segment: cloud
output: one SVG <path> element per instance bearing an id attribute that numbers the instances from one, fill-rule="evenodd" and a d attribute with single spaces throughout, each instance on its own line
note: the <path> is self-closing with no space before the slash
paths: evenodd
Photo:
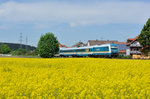
<path id="1" fill-rule="evenodd" d="M 32 2 L 28 3 L 16 2 L 6 2 L 1 4 L 0 7 L 0 22 L 7 23 L 34 23 L 46 22 L 47 23 L 65 23 L 70 24 L 71 28 L 72 27 L 79 25 L 101 24 L 120 23 L 127 23 L 140 24 L 144 24 L 146 20 L 150 17 L 150 11 L 147 9 L 150 9 L 150 3 L 138 2 L 120 2 L 122 1 L 114 2 L 111 1 L 107 2 L 100 2 L 94 3 L 88 4 L 90 3 L 85 4 L 81 3 L 81 4 L 74 3 L 60 2 L 50 2 L 46 1 L 48 2 Z M 43 25 L 39 25 L 34 27 L 42 27 L 40 28 L 46 27 Z"/>

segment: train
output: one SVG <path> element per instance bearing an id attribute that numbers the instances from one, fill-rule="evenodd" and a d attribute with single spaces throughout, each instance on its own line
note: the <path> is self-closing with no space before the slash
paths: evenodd
<path id="1" fill-rule="evenodd" d="M 109 57 L 113 57 L 118 56 L 118 44 L 101 44 L 103 45 L 88 46 L 83 47 L 67 48 L 60 48 L 59 52 L 59 56 L 62 57 L 83 57 L 87 56 L 91 57 L 89 56 L 93 57 L 91 56 L 98 57 L 96 56 Z"/>

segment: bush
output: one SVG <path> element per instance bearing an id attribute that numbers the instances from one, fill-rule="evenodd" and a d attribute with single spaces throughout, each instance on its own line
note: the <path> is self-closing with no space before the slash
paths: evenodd
<path id="1" fill-rule="evenodd" d="M 132 59 L 132 57 L 130 55 L 126 56 L 119 55 L 117 58 L 124 59 Z"/>
<path id="2" fill-rule="evenodd" d="M 25 55 L 26 54 L 26 50 L 24 49 L 19 48 L 19 49 L 11 52 L 12 55 Z"/>
<path id="3" fill-rule="evenodd" d="M 35 51 L 30 51 L 26 52 L 26 54 L 24 55 L 31 56 L 37 56 L 38 55 L 37 50 L 33 50 Z"/>

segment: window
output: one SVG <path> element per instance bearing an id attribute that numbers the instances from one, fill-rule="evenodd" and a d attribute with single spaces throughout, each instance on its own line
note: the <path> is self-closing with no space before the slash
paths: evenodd
<path id="1" fill-rule="evenodd" d="M 92 48 L 90 48 L 89 51 L 90 53 L 92 50 Z"/>
<path id="2" fill-rule="evenodd" d="M 72 50 L 60 50 L 61 53 L 73 52 L 75 51 Z"/>
<path id="3" fill-rule="evenodd" d="M 85 49 L 77 49 L 76 52 L 85 52 Z"/>
<path id="4" fill-rule="evenodd" d="M 94 48 L 94 51 L 109 51 L 109 47 L 100 47 L 98 48 Z"/>
<path id="5" fill-rule="evenodd" d="M 138 48 L 133 48 L 132 51 L 138 51 Z"/>

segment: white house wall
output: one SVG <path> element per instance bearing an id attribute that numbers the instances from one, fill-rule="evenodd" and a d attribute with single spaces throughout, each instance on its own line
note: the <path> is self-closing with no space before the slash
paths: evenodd
<path id="1" fill-rule="evenodd" d="M 127 46 L 126 53 L 127 56 L 130 55 L 130 46 Z"/>

